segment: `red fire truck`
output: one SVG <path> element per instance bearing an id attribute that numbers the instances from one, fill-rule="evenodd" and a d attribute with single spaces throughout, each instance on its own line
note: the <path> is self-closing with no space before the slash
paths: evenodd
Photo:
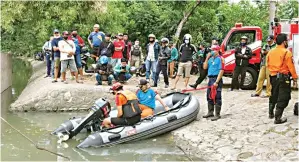
<path id="1" fill-rule="evenodd" d="M 235 67 L 235 58 L 234 51 L 235 53 L 235 48 L 239 45 L 240 39 L 245 34 L 248 38 L 248 46 L 252 49 L 253 55 L 249 62 L 251 64 L 247 68 L 246 77 L 242 89 L 255 89 L 258 77 L 260 67 L 261 55 L 260 55 L 262 47 L 262 39 L 263 37 L 261 28 L 257 26 L 242 26 L 242 23 L 236 23 L 234 27 L 230 30 L 223 41 L 221 45 L 221 51 L 225 60 L 224 76 L 232 77 L 233 71 Z M 291 51 L 293 47 L 293 43 L 292 39 L 294 34 L 298 34 L 299 32 L 298 18 L 291 21 L 284 21 L 278 22 L 276 18 L 272 26 L 274 38 L 280 33 L 284 33 L 288 34 L 289 40 L 289 48 Z"/>

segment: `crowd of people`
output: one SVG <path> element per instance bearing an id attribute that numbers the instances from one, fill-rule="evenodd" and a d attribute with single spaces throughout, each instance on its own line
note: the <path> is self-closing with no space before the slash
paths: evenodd
<path id="1" fill-rule="evenodd" d="M 155 92 L 148 87 L 158 87 L 160 73 L 162 72 L 164 79 L 165 88 L 169 87 L 169 78 L 174 78 L 174 67 L 176 62 L 178 62 L 178 69 L 173 85 L 170 89 L 175 90 L 181 76 L 184 76 L 185 80 L 184 88 L 187 89 L 193 60 L 198 60 L 200 75 L 194 84 L 188 85 L 195 89 L 204 79 L 208 77 L 207 101 L 208 101 L 208 113 L 202 117 L 207 118 L 214 117 L 210 120 L 215 121 L 219 119 L 222 105 L 222 95 L 221 97 L 223 82 L 222 77 L 224 73 L 224 60 L 220 51 L 219 40 L 216 38 L 212 40 L 211 46 L 201 43 L 198 48 L 192 44 L 192 36 L 186 33 L 183 38 L 183 42 L 177 50 L 173 42 L 170 42 L 168 38 L 162 38 L 159 42 L 154 34 L 148 34 L 148 43 L 145 48 L 145 53 L 143 53 L 139 40 L 135 40 L 133 45 L 128 38 L 128 34 L 119 33 L 114 41 L 111 38 L 111 34 L 106 34 L 99 30 L 99 25 L 95 23 L 93 30 L 87 38 L 91 49 L 91 56 L 96 64 L 96 85 L 102 85 L 102 81 L 107 81 L 108 85 L 112 85 L 111 91 L 116 95 L 116 105 L 119 112 L 117 118 L 108 119 L 104 120 L 104 125 L 109 126 L 110 124 L 121 125 L 125 123 L 134 124 L 141 119 L 153 114 L 155 99 L 159 100 L 166 110 L 169 109 Z M 270 35 L 267 39 L 267 44 L 263 47 L 262 54 L 262 59 L 256 93 L 251 96 L 256 97 L 261 95 L 264 80 L 267 79 L 267 90 L 266 97 L 270 97 L 269 102 L 269 118 L 275 118 L 275 124 L 280 124 L 286 122 L 282 117 L 283 109 L 287 106 L 290 99 L 291 88 L 290 83 L 290 77 L 292 75 L 294 86 L 297 86 L 297 76 L 291 56 L 291 52 L 287 50 L 287 38 L 285 34 L 279 34 L 274 42 L 274 36 Z M 42 48 L 46 54 L 47 70 L 47 77 L 54 77 L 53 83 L 56 83 L 61 74 L 61 82 L 67 83 L 66 78 L 66 70 L 69 66 L 72 76 L 76 76 L 75 77 L 77 83 L 82 83 L 83 72 L 80 53 L 85 44 L 83 40 L 78 34 L 76 30 L 72 30 L 71 34 L 67 31 L 62 32 L 62 38 L 58 29 L 54 29 L 54 35 L 50 39 Z M 252 50 L 247 45 L 248 39 L 245 35 L 240 38 L 240 44 L 235 51 L 236 65 L 234 71 L 230 90 L 239 89 L 243 85 L 247 67 L 252 56 Z M 139 84 L 140 88 L 136 94 L 129 91 L 123 90 L 123 86 L 118 82 L 113 85 L 113 78 L 117 81 L 122 80 L 126 81 L 131 78 L 130 67 L 138 67 L 145 62 L 146 72 L 146 79 L 141 79 Z M 149 85 L 151 79 L 153 84 Z M 276 106 L 275 115 L 273 111 Z M 239 75 L 241 78 L 239 82 Z"/>

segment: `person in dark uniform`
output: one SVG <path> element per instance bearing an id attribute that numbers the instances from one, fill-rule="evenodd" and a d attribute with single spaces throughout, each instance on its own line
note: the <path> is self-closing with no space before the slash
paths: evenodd
<path id="1" fill-rule="evenodd" d="M 167 46 L 169 42 L 170 41 L 166 38 L 162 38 L 161 41 L 162 44 L 160 53 L 158 57 L 158 61 L 156 69 L 156 74 L 153 87 L 157 87 L 160 72 L 162 71 L 164 77 L 165 87 L 166 88 L 170 87 L 169 86 L 169 83 L 167 71 L 167 60 L 170 58 L 171 52 L 170 48 Z"/>
<path id="2" fill-rule="evenodd" d="M 268 102 L 273 104 L 272 109 L 269 109 L 269 118 L 275 117 L 274 124 L 281 124 L 287 122 L 287 118 L 282 118 L 283 111 L 288 105 L 289 101 L 291 98 L 291 76 L 293 80 L 293 86 L 297 88 L 297 82 L 298 76 L 297 76 L 292 57 L 292 53 L 287 49 L 288 45 L 288 40 L 286 34 L 279 34 L 276 38 L 277 45 L 275 49 L 271 49 L 268 54 L 266 58 L 267 62 L 266 65 L 269 70 L 270 74 L 270 82 L 272 87 L 271 91 L 271 95 Z M 273 113 L 275 107 L 276 106 L 275 114 Z"/>
<path id="3" fill-rule="evenodd" d="M 211 53 L 211 57 L 205 61 L 204 66 L 204 68 L 208 70 L 208 76 L 209 80 L 208 82 L 208 86 L 214 86 L 207 89 L 208 112 L 209 113 L 202 118 L 214 117 L 210 120 L 215 121 L 221 118 L 220 115 L 221 108 L 222 102 L 222 97 L 221 95 L 223 83 L 222 77 L 224 72 L 223 67 L 224 69 L 224 59 L 219 55 L 220 49 L 221 48 L 217 45 L 213 45 L 211 49 L 213 50 L 209 53 Z M 216 94 L 215 99 L 214 99 L 210 96 L 214 95 L 210 93 L 215 93 L 215 92 L 213 92 L 214 87 L 216 90 Z M 215 117 L 214 114 L 214 106 L 215 108 Z"/>
<path id="4" fill-rule="evenodd" d="M 230 91 L 233 91 L 233 89 L 240 89 L 244 83 L 244 81 L 246 74 L 246 68 L 247 68 L 249 64 L 249 60 L 251 59 L 252 55 L 252 50 L 247 45 L 248 38 L 246 36 L 242 36 L 241 38 L 240 47 L 237 47 L 236 51 L 235 49 L 235 59 L 236 57 L 235 63 L 236 65 L 234 70 L 233 77 L 231 85 Z M 241 82 L 238 81 L 238 78 L 241 73 Z"/>
<path id="5" fill-rule="evenodd" d="M 199 55 L 200 59 L 199 63 L 200 71 L 199 70 L 200 74 L 200 75 L 196 81 L 195 84 L 189 84 L 189 86 L 195 89 L 196 89 L 199 84 L 201 84 L 201 83 L 207 76 L 207 70 L 203 68 L 203 63 L 207 60 L 205 59 L 209 59 L 209 57 L 207 57 L 209 52 L 210 52 L 210 49 L 205 47 L 205 45 L 204 44 L 200 44 L 199 48 L 198 53 L 200 53 Z"/>

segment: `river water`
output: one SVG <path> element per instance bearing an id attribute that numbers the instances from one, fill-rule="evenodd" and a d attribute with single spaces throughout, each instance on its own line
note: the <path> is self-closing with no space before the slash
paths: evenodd
<path id="1" fill-rule="evenodd" d="M 51 136 L 50 133 L 53 130 L 63 122 L 72 116 L 85 115 L 77 113 L 34 113 L 30 112 L 26 113 L 11 113 L 6 111 L 2 111 L 2 117 L 28 137 L 31 139 L 39 146 L 64 155 L 68 157 L 73 161 L 188 161 L 188 159 L 181 150 L 176 147 L 174 139 L 170 133 L 158 137 L 127 144 L 121 144 L 116 146 L 105 148 L 90 148 L 82 150 L 75 147 L 87 136 L 84 132 L 66 143 L 57 143 L 57 139 L 55 136 Z M 27 140 L 5 123 L 1 121 L 1 161 L 68 161 L 67 159 L 36 149 L 34 145 Z M 31 67 L 28 63 L 18 59 L 13 59 L 13 86 L 1 94 L 1 104 L 2 110 L 6 110 L 11 102 L 17 98 L 25 87 L 32 72 Z M 197 160 L 193 156 L 192 160 Z"/>

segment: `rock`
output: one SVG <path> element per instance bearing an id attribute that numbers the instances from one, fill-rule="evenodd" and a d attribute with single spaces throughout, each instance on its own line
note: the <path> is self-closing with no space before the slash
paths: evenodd
<path id="1" fill-rule="evenodd" d="M 54 90 L 54 92 L 53 90 L 50 94 L 50 96 L 54 98 L 58 97 L 59 93 L 59 92 Z"/>
<path id="2" fill-rule="evenodd" d="M 299 127 L 299 126 L 298 122 L 292 124 L 289 126 L 293 129 L 298 129 Z"/>
<path id="3" fill-rule="evenodd" d="M 289 128 L 287 126 L 283 125 L 279 125 L 275 127 L 275 131 L 278 132 L 284 132 Z"/>
<path id="4" fill-rule="evenodd" d="M 69 91 L 65 93 L 64 96 L 64 100 L 68 102 L 70 102 L 71 98 L 72 97 L 70 92 Z"/>
<path id="5" fill-rule="evenodd" d="M 223 155 L 223 156 L 232 155 L 238 154 L 240 151 L 237 149 L 233 148 L 233 146 L 229 145 L 225 146 L 224 146 L 217 149 L 217 151 Z"/>
<path id="6" fill-rule="evenodd" d="M 291 137 L 295 137 L 296 136 L 294 131 L 290 130 L 292 131 L 288 131 L 286 134 L 286 136 Z"/>
<path id="7" fill-rule="evenodd" d="M 253 156 L 254 154 L 251 152 L 243 152 L 239 154 L 238 154 L 237 158 L 240 159 L 246 159 Z"/>

